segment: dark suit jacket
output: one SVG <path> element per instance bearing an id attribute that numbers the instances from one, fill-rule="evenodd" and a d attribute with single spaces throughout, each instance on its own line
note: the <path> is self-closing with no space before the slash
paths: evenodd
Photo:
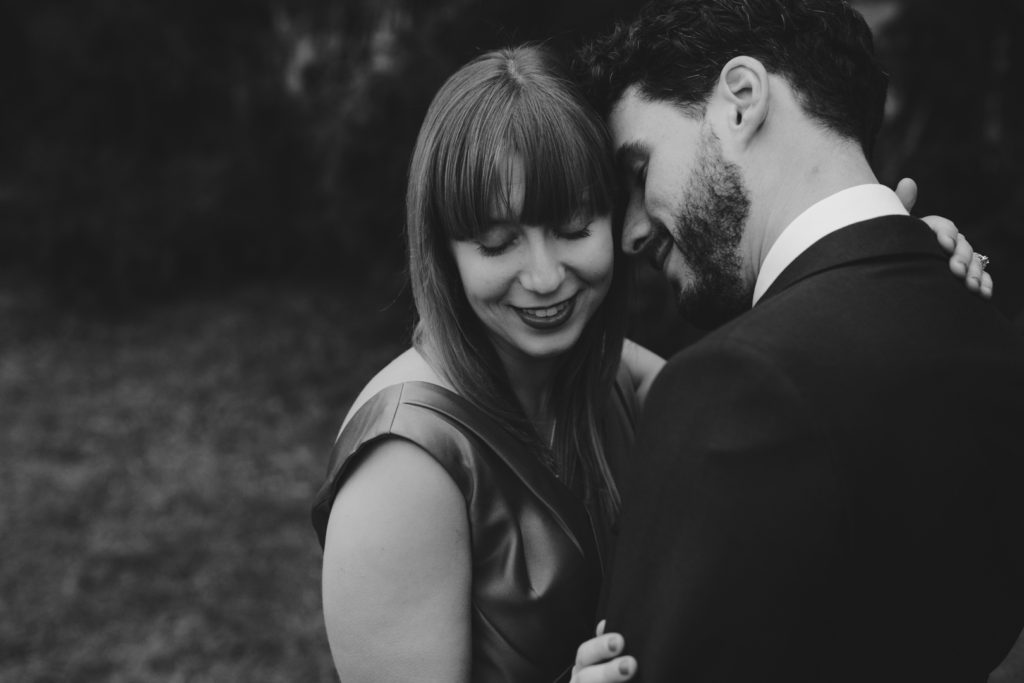
<path id="1" fill-rule="evenodd" d="M 924 224 L 908 217 L 888 217 L 851 225 L 820 240 L 791 264 L 753 309 L 672 358 L 650 391 L 641 422 L 632 477 L 625 482 L 624 508 L 608 603 L 608 629 L 622 631 L 643 681 L 816 681 L 982 681 L 1007 653 L 1024 623 L 1024 359 L 1020 340 L 1002 315 L 948 272 L 947 259 Z"/>

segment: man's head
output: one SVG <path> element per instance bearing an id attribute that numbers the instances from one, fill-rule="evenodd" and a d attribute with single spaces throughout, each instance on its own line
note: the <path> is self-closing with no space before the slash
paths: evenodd
<path id="1" fill-rule="evenodd" d="M 778 193 L 767 188 L 790 172 L 797 179 L 795 155 L 808 130 L 866 156 L 880 125 L 887 79 L 874 60 L 871 33 L 860 15 L 841 0 L 670 0 L 649 4 L 634 21 L 585 49 L 581 61 L 592 102 L 608 117 L 621 167 L 626 174 L 630 193 L 623 244 L 627 251 L 648 253 L 676 286 L 684 312 L 700 323 L 715 324 L 747 309 L 763 251 L 757 242 L 767 215 L 782 213 L 771 205 Z"/>
<path id="2" fill-rule="evenodd" d="M 631 86 L 644 98 L 675 103 L 693 116 L 700 116 L 726 64 L 733 58 L 744 54 L 760 61 L 769 72 L 783 77 L 798 91 L 804 111 L 834 132 L 859 142 L 868 155 L 881 122 L 888 79 L 874 59 L 872 33 L 861 15 L 844 0 L 656 0 L 645 5 L 634 22 L 617 26 L 611 34 L 589 45 L 583 53 L 584 76 L 592 102 L 604 116 Z"/>

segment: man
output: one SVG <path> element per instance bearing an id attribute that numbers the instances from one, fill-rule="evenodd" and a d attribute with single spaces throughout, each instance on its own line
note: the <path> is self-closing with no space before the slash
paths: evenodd
<path id="1" fill-rule="evenodd" d="M 636 448 L 635 477 L 624 485 L 624 509 L 608 604 L 608 631 L 620 631 L 644 681 L 980 681 L 1001 663 L 1024 624 L 1024 511 L 1021 420 L 1024 415 L 1024 357 L 1019 339 L 993 307 L 951 278 L 933 237 L 873 175 L 867 156 L 882 117 L 886 80 L 873 58 L 871 34 L 860 16 L 841 0 L 679 0 L 647 8 L 635 21 L 592 47 L 586 58 L 596 98 L 604 103 L 619 158 L 631 182 L 623 239 L 626 251 L 648 255 L 675 287 L 683 315 L 721 327 L 671 359 L 649 394 Z"/>

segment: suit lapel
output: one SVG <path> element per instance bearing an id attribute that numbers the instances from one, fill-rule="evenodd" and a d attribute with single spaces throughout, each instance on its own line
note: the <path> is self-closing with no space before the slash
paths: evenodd
<path id="1" fill-rule="evenodd" d="M 760 299 L 760 303 L 798 282 L 821 272 L 856 262 L 888 257 L 915 255 L 944 259 L 948 256 L 938 244 L 933 232 L 921 220 L 906 216 L 887 216 L 853 224 L 831 233 L 815 243 L 797 257 L 779 276 Z"/>

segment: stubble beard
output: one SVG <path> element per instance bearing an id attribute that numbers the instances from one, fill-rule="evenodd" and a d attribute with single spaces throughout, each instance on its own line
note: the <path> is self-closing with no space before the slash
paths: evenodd
<path id="1" fill-rule="evenodd" d="M 684 255 L 692 274 L 692 282 L 686 287 L 679 280 L 674 281 L 680 313 L 696 326 L 706 329 L 714 328 L 750 309 L 754 283 L 744 281 L 740 247 L 750 210 L 750 199 L 739 168 L 722 157 L 720 142 L 712 131 L 701 138 L 698 166 L 687 182 L 682 195 L 684 199 L 671 233 L 677 249 Z"/>

